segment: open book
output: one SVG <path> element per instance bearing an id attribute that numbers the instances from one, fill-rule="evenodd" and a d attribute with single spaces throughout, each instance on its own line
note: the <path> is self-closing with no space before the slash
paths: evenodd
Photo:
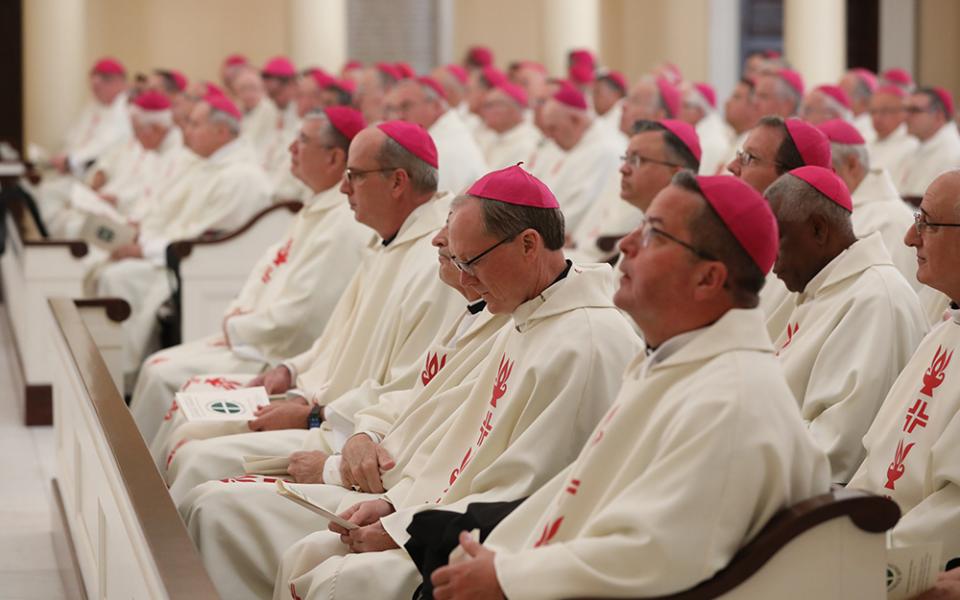
<path id="1" fill-rule="evenodd" d="M 350 522 L 336 514 L 317 504 L 311 500 L 299 491 L 290 487 L 286 482 L 278 479 L 276 482 L 278 494 L 294 502 L 302 507 L 315 513 L 349 530 L 359 528 L 356 524 Z"/>
<path id="2" fill-rule="evenodd" d="M 258 405 L 264 405 L 269 402 L 269 398 L 264 387 L 254 387 L 229 390 L 215 390 L 192 392 L 180 392 L 176 394 L 176 401 L 188 422 L 201 421 L 209 422 L 214 421 L 246 421 L 254 418 L 254 412 Z"/>

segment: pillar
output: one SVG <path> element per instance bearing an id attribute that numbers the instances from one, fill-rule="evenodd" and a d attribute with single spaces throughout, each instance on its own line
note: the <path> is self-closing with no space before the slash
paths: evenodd
<path id="1" fill-rule="evenodd" d="M 586 48 L 596 53 L 599 49 L 599 9 L 597 0 L 544 0 L 541 8 L 544 19 L 543 52 L 546 67 L 551 74 L 558 76 L 566 76 L 566 56 L 571 49 Z"/>
<path id="2" fill-rule="evenodd" d="M 346 0 L 290 0 L 288 17 L 289 53 L 294 64 L 302 66 L 318 66 L 334 73 L 338 72 L 347 59 L 347 27 Z"/>
<path id="3" fill-rule="evenodd" d="M 826 83 L 836 83 L 846 70 L 846 3 L 836 0 L 784 0 L 784 39 L 785 57 L 804 77 L 807 88 Z"/>

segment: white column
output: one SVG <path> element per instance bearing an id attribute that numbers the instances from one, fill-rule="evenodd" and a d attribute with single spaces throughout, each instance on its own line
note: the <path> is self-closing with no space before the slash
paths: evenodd
<path id="1" fill-rule="evenodd" d="M 820 84 L 837 82 L 846 69 L 846 3 L 836 0 L 784 0 L 784 36 L 785 58 L 803 75 L 808 89 Z"/>
<path id="2" fill-rule="evenodd" d="M 708 81 L 714 85 L 718 100 L 718 108 L 722 108 L 722 103 L 732 92 L 740 77 L 740 0 L 711 0 L 709 18 Z"/>
<path id="3" fill-rule="evenodd" d="M 289 52 L 291 60 L 299 67 L 318 66 L 334 73 L 338 72 L 347 59 L 347 29 L 346 0 L 290 0 L 288 13 L 289 39 Z"/>
<path id="4" fill-rule="evenodd" d="M 599 49 L 599 9 L 597 0 L 544 0 L 541 8 L 544 19 L 543 54 L 546 67 L 551 74 L 557 76 L 566 76 L 566 55 L 573 48 L 586 48 L 596 53 Z"/>
<path id="5" fill-rule="evenodd" d="M 912 73 L 916 73 L 916 4 L 915 0 L 880 0 L 879 67 L 880 71 L 891 68 L 903 68 Z"/>
<path id="6" fill-rule="evenodd" d="M 88 96 L 88 72 L 91 65 L 86 64 L 86 39 L 85 34 L 86 0 L 31 0 L 23 3 L 23 71 L 24 75 L 23 98 L 25 126 L 25 141 L 40 144 L 52 153 L 59 150 L 67 129 L 80 111 Z"/>

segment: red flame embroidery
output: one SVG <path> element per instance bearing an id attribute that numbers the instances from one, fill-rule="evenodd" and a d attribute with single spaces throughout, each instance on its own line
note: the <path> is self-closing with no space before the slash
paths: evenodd
<path id="1" fill-rule="evenodd" d="M 951 360 L 953 351 L 948 354 L 940 345 L 938 347 L 933 360 L 930 366 L 925 372 L 923 378 L 923 386 L 920 393 L 932 397 L 934 389 L 942 384 L 945 376 L 944 372 Z"/>
<path id="2" fill-rule="evenodd" d="M 493 386 L 492 394 L 490 403 L 495 409 L 499 399 L 503 397 L 507 390 L 506 383 L 510 376 L 514 365 L 514 361 L 509 361 L 504 354 L 501 358 L 496 380 Z"/>
<path id="3" fill-rule="evenodd" d="M 887 471 L 887 481 L 884 487 L 888 489 L 895 490 L 895 482 L 904 474 L 905 470 L 904 462 L 915 443 L 911 443 L 905 446 L 902 438 L 898 444 L 893 462 L 891 462 Z"/>
<path id="4" fill-rule="evenodd" d="M 421 381 L 424 386 L 428 385 L 430 381 L 434 378 L 445 365 L 446 359 L 446 355 L 444 355 L 438 359 L 438 355 L 435 353 L 432 354 L 428 353 L 425 363 L 424 369 L 421 373 Z"/>
<path id="5" fill-rule="evenodd" d="M 294 583 L 290 582 L 290 592 L 292 600 L 302 600 L 302 598 L 297 594 L 296 589 Z"/>
<path id="6" fill-rule="evenodd" d="M 540 537 L 534 546 L 536 548 L 547 544 L 555 537 L 564 518 L 559 516 L 552 524 L 545 525 L 543 529 Z"/>

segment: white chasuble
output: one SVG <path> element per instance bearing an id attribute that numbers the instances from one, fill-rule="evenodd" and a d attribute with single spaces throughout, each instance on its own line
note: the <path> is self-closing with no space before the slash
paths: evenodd
<path id="1" fill-rule="evenodd" d="M 847 483 L 865 456 L 861 439 L 875 417 L 888 390 L 928 330 L 927 323 L 916 294 L 892 264 L 879 233 L 853 244 L 814 276 L 801 294 L 791 294 L 786 304 L 793 308 L 782 331 L 773 340 L 787 381 L 813 437 L 830 459 L 833 482 Z"/>
<path id="2" fill-rule="evenodd" d="M 900 181 L 901 170 L 908 156 L 912 155 L 920 144 L 916 137 L 908 134 L 905 123 L 899 126 L 884 139 L 878 139 L 867 143 L 871 169 L 887 169 L 895 183 Z"/>
<path id="3" fill-rule="evenodd" d="M 553 599 L 563 597 L 642 597 L 676 593 L 713 576 L 780 510 L 829 489 L 828 461 L 807 434 L 764 332 L 761 311 L 733 309 L 714 324 L 694 332 L 667 356 L 639 356 L 629 367 L 617 400 L 599 423 L 574 463 L 526 500 L 491 532 L 484 544 L 496 551 L 495 564 L 499 584 L 510 600 Z"/>
<path id="4" fill-rule="evenodd" d="M 914 225 L 913 211 L 901 198 L 887 170 L 871 169 L 852 193 L 853 211 L 851 215 L 854 231 L 858 238 L 864 238 L 875 232 L 879 231 L 894 264 L 914 290 L 919 290 L 921 285 L 916 278 L 917 266 L 916 251 L 904 243 L 904 238 L 909 228 Z"/>
<path id="5" fill-rule="evenodd" d="M 528 160 L 542 137 L 540 131 L 530 122 L 524 120 L 510 129 L 501 133 L 485 128 L 482 135 L 477 135 L 477 142 L 483 153 L 485 161 L 490 170 L 502 169 Z"/>
<path id="6" fill-rule="evenodd" d="M 488 172 L 488 168 L 482 152 L 477 144 L 473 135 L 456 111 L 450 108 L 429 127 L 428 132 L 435 143 L 437 149 L 439 168 L 438 190 L 458 194 Z"/>
<path id="7" fill-rule="evenodd" d="M 900 546 L 939 541 L 943 543 L 942 564 L 960 556 L 960 410 L 960 359 L 953 354 L 960 346 L 960 311 L 953 309 L 951 319 L 936 326 L 923 341 L 890 390 L 875 420 L 863 440 L 867 455 L 848 486 L 891 498 L 899 505 L 903 515 L 892 531 L 893 546 Z"/>
<path id="8" fill-rule="evenodd" d="M 228 345 L 221 332 L 203 340 L 165 349 L 148 358 L 141 369 L 131 404 L 131 410 L 143 436 L 149 442 L 153 440 L 162 416 L 172 401 L 174 392 L 192 376 L 208 373 L 258 372 L 266 366 L 305 351 L 322 332 L 338 300 L 366 254 L 370 231 L 356 222 L 344 196 L 334 187 L 313 196 L 298 213 L 281 239 L 267 250 L 253 268 L 238 296 L 226 310 Z"/>
<path id="9" fill-rule="evenodd" d="M 625 366 L 642 344 L 613 304 L 608 265 L 572 266 L 568 276 L 514 310 L 512 326 L 502 329 L 481 368 L 475 385 L 460 392 L 460 407 L 443 427 L 404 465 L 395 482 L 388 482 L 386 497 L 398 511 L 380 520 L 385 530 L 400 547 L 409 539 L 406 529 L 416 512 L 435 507 L 461 512 L 470 502 L 512 500 L 530 494 L 571 462 L 618 391 Z M 285 554 L 279 577 L 282 582 L 275 593 L 293 584 L 303 598 L 401 597 L 415 567 L 400 551 L 346 555 L 346 549 L 331 532 L 318 532 L 306 538 Z M 340 510 L 356 500 L 349 493 L 341 503 Z M 365 575 L 372 569 L 379 573 L 375 579 Z"/>
<path id="10" fill-rule="evenodd" d="M 947 171 L 960 168 L 960 134 L 952 119 L 946 123 L 928 140 L 920 142 L 916 150 L 904 160 L 900 173 L 900 178 L 898 182 L 898 190 L 904 196 L 922 196 L 936 177 Z"/>

